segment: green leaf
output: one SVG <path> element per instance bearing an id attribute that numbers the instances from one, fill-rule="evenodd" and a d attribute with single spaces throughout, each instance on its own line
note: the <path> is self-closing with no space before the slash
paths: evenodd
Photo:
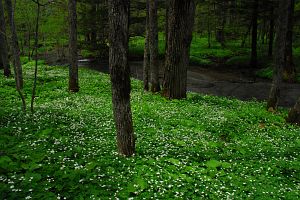
<path id="1" fill-rule="evenodd" d="M 167 161 L 175 165 L 179 165 L 182 163 L 178 160 L 173 158 L 169 158 L 168 160 L 167 158 Z"/>
<path id="2" fill-rule="evenodd" d="M 10 157 L 6 156 L 2 156 L 1 158 L 0 156 L 0 168 L 5 169 L 5 170 L 9 169 L 9 166 L 12 161 Z"/>
<path id="3" fill-rule="evenodd" d="M 222 165 L 221 162 L 220 162 L 216 160 L 209 160 L 208 162 L 207 160 L 206 166 L 209 168 L 216 168 L 221 166 Z"/>

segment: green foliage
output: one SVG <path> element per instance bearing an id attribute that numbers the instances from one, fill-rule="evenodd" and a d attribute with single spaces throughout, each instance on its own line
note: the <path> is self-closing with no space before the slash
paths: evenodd
<path id="1" fill-rule="evenodd" d="M 270 113 L 265 110 L 265 104 L 253 101 L 247 102 L 231 99 L 189 93 L 186 100 L 169 101 L 159 96 L 144 92 L 141 81 L 132 80 L 132 105 L 135 134 L 137 135 L 137 150 L 135 158 L 127 158 L 118 156 L 116 151 L 115 130 L 112 112 L 110 82 L 109 76 L 85 69 L 79 69 L 81 90 L 75 94 L 67 92 L 67 83 L 68 71 L 66 67 L 52 67 L 40 65 L 35 113 L 22 113 L 13 78 L 0 77 L 0 193 L 1 199 L 110 199 L 151 199 L 235 199 L 297 199 L 299 195 L 300 167 L 299 160 L 300 128 L 286 124 L 284 119 L 288 110 L 282 109 L 277 113 Z M 33 63 L 24 64 L 25 84 L 25 92 L 29 103 L 33 73 Z"/>

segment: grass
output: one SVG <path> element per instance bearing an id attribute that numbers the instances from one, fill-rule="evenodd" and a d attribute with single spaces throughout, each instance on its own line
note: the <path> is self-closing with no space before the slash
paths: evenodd
<path id="1" fill-rule="evenodd" d="M 143 92 L 141 81 L 132 80 L 132 105 L 135 133 L 137 137 L 136 155 L 130 159 L 118 156 L 116 151 L 114 123 L 112 113 L 110 82 L 108 75 L 85 69 L 80 69 L 80 93 L 72 94 L 67 91 L 67 68 L 41 65 L 39 74 L 35 113 L 20 113 L 20 101 L 14 87 L 14 79 L 0 77 L 0 199 L 7 199 L 159 199 L 299 199 L 300 179 L 300 128 L 286 124 L 284 119 L 288 110 L 282 109 L 275 113 L 270 113 L 265 110 L 265 103 L 259 103 L 254 101 L 244 102 L 237 100 L 189 93 L 186 100 L 169 101 L 159 96 Z M 24 66 L 25 78 L 25 92 L 29 102 L 33 71 L 33 63 L 29 62 Z"/>

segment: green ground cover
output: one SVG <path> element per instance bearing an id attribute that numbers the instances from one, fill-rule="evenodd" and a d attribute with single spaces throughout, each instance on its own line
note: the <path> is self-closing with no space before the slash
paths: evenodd
<path id="1" fill-rule="evenodd" d="M 159 96 L 143 92 L 141 81 L 132 80 L 132 104 L 135 133 L 137 137 L 137 153 L 132 159 L 118 156 L 116 151 L 114 122 L 112 116 L 110 81 L 108 75 L 85 69 L 80 69 L 81 92 L 73 95 L 67 91 L 67 68 L 46 66 L 40 63 L 40 68 L 35 113 L 20 113 L 20 101 L 14 87 L 15 83 L 13 79 L 0 79 L 0 199 L 127 199 L 186 199 L 289 199 L 293 200 L 299 198 L 300 184 L 300 128 L 286 124 L 284 118 L 287 114 L 287 110 L 281 109 L 276 113 L 270 113 L 265 110 L 265 104 L 253 101 L 247 102 L 231 99 L 189 93 L 186 100 L 169 101 Z M 24 65 L 25 79 L 25 92 L 29 102 L 33 72 L 33 62 Z"/>

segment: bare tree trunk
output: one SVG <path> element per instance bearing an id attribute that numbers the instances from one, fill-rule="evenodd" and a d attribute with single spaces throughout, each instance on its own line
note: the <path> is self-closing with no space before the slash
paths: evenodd
<path id="1" fill-rule="evenodd" d="M 285 64 L 283 75 L 285 80 L 289 82 L 295 82 L 296 76 L 296 72 L 295 65 L 293 61 L 293 36 L 294 18 L 294 12 L 295 0 L 289 0 L 287 1 L 291 1 L 291 5 L 289 6 L 288 23 L 287 39 L 286 53 L 286 66 Z"/>
<path id="2" fill-rule="evenodd" d="M 273 81 L 267 104 L 267 108 L 268 110 L 273 109 L 277 109 L 278 104 L 280 96 L 280 92 L 282 83 L 282 77 L 283 69 L 285 65 L 286 42 L 288 27 L 288 13 L 291 1 L 281 0 L 279 2 L 279 8 L 281 8 L 282 9 L 278 9 L 279 13 L 278 19 L 276 43 L 275 52 Z"/>
<path id="3" fill-rule="evenodd" d="M 159 74 L 159 62 L 158 57 L 159 59 L 158 52 L 158 31 L 157 4 L 157 0 L 149 0 L 149 40 L 150 60 L 151 82 L 151 90 L 154 94 L 155 93 L 160 91 Z"/>
<path id="4" fill-rule="evenodd" d="M 6 36 L 6 30 L 4 14 L 4 10 L 2 2 L 2 0 L 0 0 L 0 56 L 1 62 L 3 66 L 4 72 L 4 76 L 9 77 L 11 74 L 9 62 L 8 57 L 8 52 Z"/>
<path id="5" fill-rule="evenodd" d="M 169 17 L 168 21 L 169 25 L 168 36 L 168 47 L 166 57 L 164 78 L 163 91 L 162 95 L 170 99 L 177 99 L 186 98 L 187 84 L 187 69 L 189 62 L 189 54 L 190 46 L 192 39 L 192 33 L 194 21 L 195 9 L 195 4 L 193 0 L 179 1 L 181 0 L 170 0 L 169 13 Z"/>
<path id="6" fill-rule="evenodd" d="M 289 113 L 286 121 L 289 123 L 296 124 L 300 125 L 300 98 L 299 98 L 296 103 L 294 107 L 291 109 Z"/>
<path id="7" fill-rule="evenodd" d="M 77 41 L 77 21 L 76 4 L 76 0 L 69 0 L 69 7 L 68 5 L 69 11 L 69 53 L 70 51 L 69 56 L 70 56 L 69 60 L 70 64 L 69 69 L 69 91 L 74 92 L 78 92 L 79 90 L 78 72 L 78 68 Z"/>
<path id="8" fill-rule="evenodd" d="M 273 50 L 274 34 L 274 28 L 275 24 L 274 15 L 274 7 L 275 6 L 271 5 L 270 16 L 270 22 L 269 37 L 269 45 L 268 56 L 271 57 L 273 56 Z"/>
<path id="9" fill-rule="evenodd" d="M 32 90 L 31 103 L 31 112 L 34 112 L 34 103 L 36 92 L 37 79 L 38 65 L 38 50 L 39 32 L 39 25 L 40 11 L 40 7 L 39 0 L 36 0 L 37 8 L 36 28 L 35 33 L 35 66 L 34 77 L 34 81 Z"/>
<path id="10" fill-rule="evenodd" d="M 14 18 L 14 11 L 12 7 L 12 3 L 11 0 L 5 0 L 6 5 L 7 9 L 8 17 L 10 25 L 12 37 L 12 42 L 11 40 L 14 60 L 14 70 L 16 83 L 16 87 L 17 91 L 19 94 L 22 101 L 22 110 L 25 111 L 26 109 L 26 104 L 25 97 L 22 90 L 23 88 L 23 79 L 22 68 L 20 58 L 20 51 L 18 43 L 18 39 L 15 25 Z"/>
<path id="11" fill-rule="evenodd" d="M 149 70 L 150 66 L 149 59 L 150 61 L 149 43 L 149 0 L 146 0 L 146 17 L 145 34 L 145 38 L 144 55 L 143 71 L 143 75 L 144 89 L 145 91 L 149 91 Z"/>
<path id="12" fill-rule="evenodd" d="M 251 51 L 251 58 L 250 65 L 254 68 L 258 67 L 257 66 L 257 38 L 258 20 L 258 0 L 254 0 L 253 4 L 252 17 L 252 34 Z"/>
<path id="13" fill-rule="evenodd" d="M 135 137 L 133 131 L 133 126 L 131 110 L 130 99 L 131 84 L 130 81 L 130 71 L 128 63 L 128 44 L 129 22 L 130 0 L 109 0 L 109 13 L 110 35 L 109 62 L 111 79 L 112 87 L 112 94 L 113 110 L 117 134 L 117 143 L 119 154 L 126 156 L 132 156 L 135 152 Z"/>
<path id="14" fill-rule="evenodd" d="M 165 57 L 166 55 L 166 54 L 168 46 L 168 27 L 169 23 L 168 25 L 169 11 L 169 0 L 166 0 L 165 3 L 166 8 L 165 21 Z"/>

